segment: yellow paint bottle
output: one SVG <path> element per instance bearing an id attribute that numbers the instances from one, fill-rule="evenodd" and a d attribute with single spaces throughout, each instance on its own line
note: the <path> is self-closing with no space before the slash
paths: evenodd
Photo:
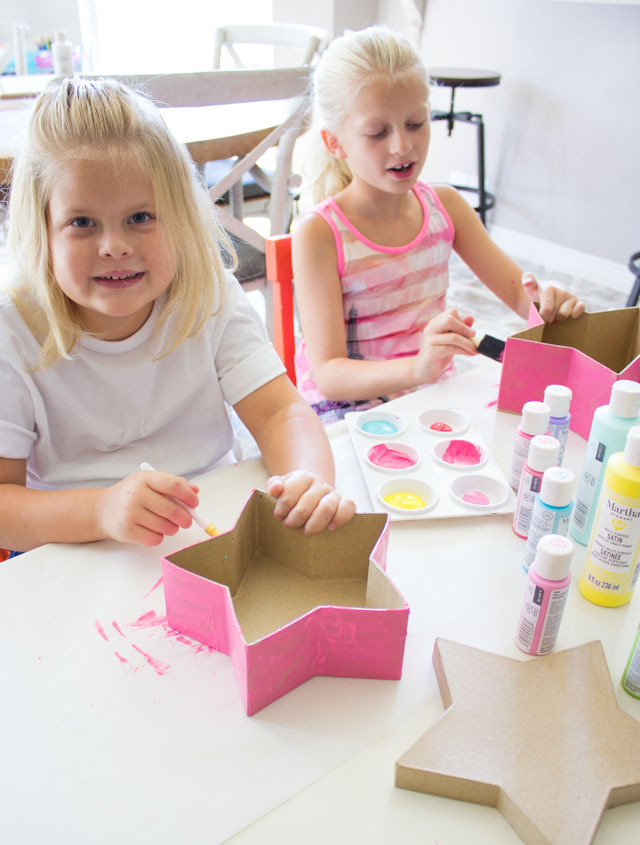
<path id="1" fill-rule="evenodd" d="M 639 575 L 638 556 L 640 552 L 640 426 L 633 426 L 628 433 L 624 451 L 613 454 L 608 461 L 587 550 L 584 568 L 578 582 L 581 593 L 589 600 L 597 604 L 610 607 L 626 604 L 630 600 Z"/>

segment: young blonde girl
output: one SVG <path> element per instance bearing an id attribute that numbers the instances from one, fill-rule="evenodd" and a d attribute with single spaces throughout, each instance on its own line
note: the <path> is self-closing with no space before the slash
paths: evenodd
<path id="1" fill-rule="evenodd" d="M 171 136 L 153 103 L 114 80 L 70 79 L 50 84 L 34 106 L 26 147 L 15 166 L 10 203 L 10 246 L 15 258 L 15 279 L 0 300 L 0 546 L 22 552 L 47 542 L 83 542 L 107 538 L 153 546 L 192 522 L 182 505 L 197 507 L 199 490 L 184 478 L 230 459 L 232 432 L 225 403 L 234 407 L 257 441 L 270 472 L 269 491 L 278 498 L 275 516 L 310 533 L 340 525 L 352 517 L 355 505 L 333 491 L 333 462 L 327 438 L 313 413 L 288 380 L 260 322 L 232 274 L 223 267 L 213 210 L 185 150 Z M 138 472 L 141 461 L 156 465 L 163 471 Z"/>
<path id="2" fill-rule="evenodd" d="M 419 181 L 430 142 L 428 73 L 409 41 L 383 28 L 373 27 L 337 38 L 324 53 L 314 73 L 315 139 L 316 146 L 314 193 L 318 205 L 295 229 L 293 239 L 293 267 L 303 340 L 296 357 L 298 388 L 326 423 L 356 406 L 362 408 L 398 393 L 435 381 L 450 364 L 454 355 L 475 355 L 473 317 L 461 317 L 455 309 L 447 309 L 448 261 L 453 248 L 486 286 L 519 315 L 526 319 L 531 301 L 540 301 L 540 313 L 547 322 L 580 316 L 585 306 L 574 296 L 552 285 L 541 290 L 531 273 L 525 273 L 492 242 L 475 212 L 453 187 L 431 187 Z"/>

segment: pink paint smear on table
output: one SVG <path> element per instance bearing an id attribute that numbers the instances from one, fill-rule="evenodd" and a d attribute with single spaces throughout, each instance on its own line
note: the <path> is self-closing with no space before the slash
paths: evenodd
<path id="1" fill-rule="evenodd" d="M 442 460 L 453 465 L 474 465 L 480 463 L 483 459 L 483 453 L 480 447 L 466 440 L 454 440 L 450 441 L 448 446 L 442 456 Z"/>
<path id="2" fill-rule="evenodd" d="M 166 616 L 161 616 L 150 610 L 125 627 L 138 631 L 145 630 L 157 631 L 166 637 L 171 638 L 188 647 L 194 655 L 204 651 L 210 653 L 215 649 L 196 641 L 170 628 Z M 126 664 L 130 671 L 136 672 L 145 667 L 136 655 L 142 657 L 145 663 L 153 669 L 158 675 L 162 676 L 171 668 L 169 664 L 155 657 L 130 639 L 116 620 L 112 620 L 111 626 L 136 654 L 128 658 L 114 648 L 114 654 L 121 664 Z M 94 623 L 97 632 L 105 642 L 109 642 L 109 637 L 99 619 Z"/>
<path id="3" fill-rule="evenodd" d="M 416 461 L 406 453 L 396 449 L 391 449 L 383 444 L 379 444 L 369 449 L 368 456 L 371 462 L 380 467 L 390 469 L 405 469 L 415 465 Z"/>

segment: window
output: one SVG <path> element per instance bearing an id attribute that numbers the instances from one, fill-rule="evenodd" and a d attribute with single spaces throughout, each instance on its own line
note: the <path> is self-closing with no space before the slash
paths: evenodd
<path id="1" fill-rule="evenodd" d="M 107 0 L 78 0 L 83 45 L 86 58 L 83 67 L 84 72 L 97 73 L 124 74 L 209 70 L 212 65 L 213 31 L 216 26 L 240 22 L 261 24 L 273 22 L 273 3 L 269 0 L 236 0 L 235 4 L 224 0 Z"/>

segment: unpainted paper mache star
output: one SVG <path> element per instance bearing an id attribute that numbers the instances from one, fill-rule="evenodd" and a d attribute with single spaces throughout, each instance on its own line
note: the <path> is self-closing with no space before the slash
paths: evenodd
<path id="1" fill-rule="evenodd" d="M 592 841 L 605 809 L 640 800 L 640 723 L 618 707 L 601 643 L 597 641 L 526 662 L 503 657 L 438 638 L 432 656 L 446 713 L 396 762 L 396 786 L 412 790 L 496 807 L 527 844 L 534 845 L 583 845 Z"/>

